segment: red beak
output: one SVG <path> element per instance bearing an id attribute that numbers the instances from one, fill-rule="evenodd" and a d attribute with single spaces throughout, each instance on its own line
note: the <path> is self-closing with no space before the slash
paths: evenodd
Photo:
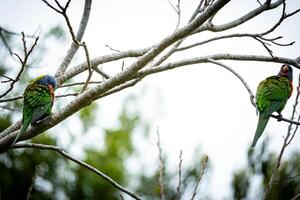
<path id="1" fill-rule="evenodd" d="M 52 85 L 50 83 L 48 86 L 50 93 L 50 94 L 54 100 L 54 89 Z"/>

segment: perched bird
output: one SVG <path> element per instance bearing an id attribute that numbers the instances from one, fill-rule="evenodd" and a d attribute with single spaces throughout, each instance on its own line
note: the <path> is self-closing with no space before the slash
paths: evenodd
<path id="1" fill-rule="evenodd" d="M 290 66 L 285 64 L 281 68 L 277 76 L 271 76 L 259 83 L 257 90 L 256 97 L 256 103 L 257 109 L 259 113 L 259 117 L 257 127 L 253 141 L 251 147 L 254 148 L 259 138 L 262 134 L 269 120 L 272 113 L 276 111 L 279 115 L 279 120 L 281 116 L 281 112 L 284 108 L 288 100 L 292 93 L 293 89 L 292 81 L 293 79 L 293 72 Z"/>
<path id="2" fill-rule="evenodd" d="M 56 82 L 53 76 L 47 75 L 42 75 L 31 81 L 29 85 L 26 88 L 23 95 L 24 98 L 23 103 L 23 111 L 22 126 L 19 132 L 12 145 L 14 145 L 20 136 L 25 132 L 29 125 L 29 124 L 34 125 L 38 123 L 38 122 L 51 114 L 51 112 L 54 100 L 54 90 L 56 86 Z"/>

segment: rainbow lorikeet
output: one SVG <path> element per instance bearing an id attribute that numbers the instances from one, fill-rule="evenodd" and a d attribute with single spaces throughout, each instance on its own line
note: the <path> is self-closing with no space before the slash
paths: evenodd
<path id="1" fill-rule="evenodd" d="M 12 144 L 13 146 L 18 139 L 26 130 L 28 128 L 29 124 L 34 125 L 51 114 L 53 104 L 54 100 L 54 90 L 56 86 L 56 82 L 53 76 L 47 75 L 42 75 L 31 81 L 29 85 L 26 88 L 23 95 L 24 98 L 23 103 L 23 111 L 22 126 L 17 136 Z"/>
<path id="2" fill-rule="evenodd" d="M 251 147 L 254 148 L 258 139 L 262 134 L 267 124 L 270 117 L 273 112 L 277 112 L 281 118 L 281 112 L 284 108 L 288 100 L 292 93 L 293 89 L 292 81 L 293 79 L 293 71 L 290 66 L 285 64 L 281 68 L 277 76 L 271 76 L 259 83 L 257 90 L 256 97 L 256 103 L 257 109 L 259 113 L 259 117 L 257 127 L 253 141 Z"/>

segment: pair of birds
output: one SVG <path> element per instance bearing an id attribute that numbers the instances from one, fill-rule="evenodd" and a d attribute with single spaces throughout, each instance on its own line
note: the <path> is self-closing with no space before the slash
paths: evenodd
<path id="1" fill-rule="evenodd" d="M 258 84 L 256 96 L 256 101 L 257 109 L 259 113 L 259 118 L 256 131 L 253 140 L 251 147 L 254 148 L 259 138 L 262 134 L 269 120 L 272 113 L 275 112 L 281 113 L 285 106 L 287 101 L 291 95 L 293 90 L 292 79 L 293 81 L 293 73 L 292 68 L 288 65 L 283 65 L 279 71 L 278 75 L 269 77 Z M 54 98 L 54 90 L 56 86 L 56 81 L 52 76 L 48 75 L 43 75 L 33 80 L 26 88 L 24 94 L 23 113 L 22 126 L 20 131 L 12 144 L 13 145 L 18 139 L 26 130 L 31 122 L 33 126 L 51 114 Z"/>

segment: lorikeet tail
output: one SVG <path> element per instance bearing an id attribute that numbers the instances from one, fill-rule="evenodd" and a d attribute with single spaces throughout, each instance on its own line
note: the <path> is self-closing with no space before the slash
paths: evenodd
<path id="1" fill-rule="evenodd" d="M 262 134 L 270 118 L 270 116 L 265 117 L 267 116 L 264 115 L 261 115 L 260 113 L 258 123 L 254 138 L 253 137 L 253 141 L 251 147 L 252 148 L 254 148 L 258 140 Z"/>
<path id="2" fill-rule="evenodd" d="M 13 146 L 22 134 L 25 132 L 29 125 L 31 121 L 31 118 L 25 118 L 23 121 L 22 127 L 21 128 L 18 134 L 13 142 L 11 146 Z"/>

